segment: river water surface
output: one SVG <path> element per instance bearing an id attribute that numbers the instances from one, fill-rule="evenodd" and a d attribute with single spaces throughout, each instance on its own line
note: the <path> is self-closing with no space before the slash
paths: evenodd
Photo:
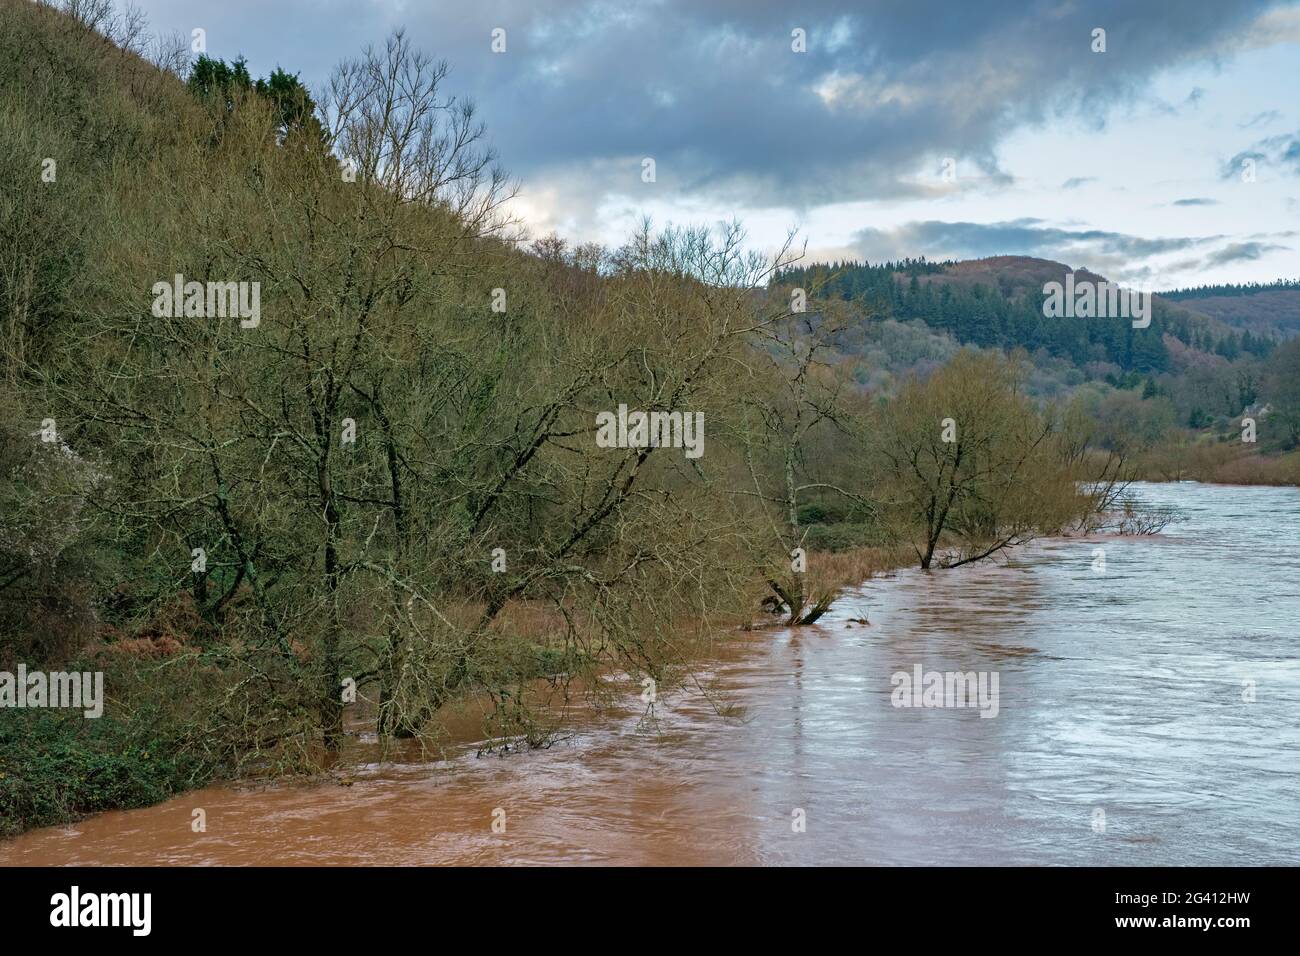
<path id="1" fill-rule="evenodd" d="M 904 571 L 855 588 L 816 628 L 739 634 L 706 669 L 739 715 L 719 717 L 714 701 L 693 693 L 661 703 L 658 731 L 640 725 L 640 709 L 585 720 L 573 737 L 543 751 L 362 768 L 350 782 L 207 788 L 149 809 L 103 814 L 73 826 L 39 830 L 0 846 L 0 864 L 481 864 L 571 862 L 630 864 L 1297 864 L 1300 848 L 1300 489 L 1186 484 L 1135 485 L 1140 498 L 1178 508 L 1186 519 L 1155 538 L 1052 539 L 1020 550 L 1007 559 L 944 572 Z M 892 676 L 922 672 L 975 671 L 998 677 L 998 714 L 983 718 L 975 707 L 895 707 Z M 207 831 L 191 832 L 193 809 L 205 810 Z"/>

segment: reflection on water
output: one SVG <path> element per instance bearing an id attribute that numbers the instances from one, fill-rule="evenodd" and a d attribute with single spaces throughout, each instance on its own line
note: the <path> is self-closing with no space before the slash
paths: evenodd
<path id="1" fill-rule="evenodd" d="M 815 629 L 742 635 L 709 670 L 728 698 L 742 705 L 742 719 L 721 718 L 701 695 L 667 701 L 658 734 L 638 729 L 637 713 L 606 717 L 548 751 L 371 769 L 351 783 L 208 789 L 151 809 L 105 814 L 73 827 L 46 829 L 0 846 L 0 863 L 277 863 L 496 864 L 570 861 L 628 864 L 1256 864 L 1300 862 L 1300 669 L 1296 631 L 1300 612 L 1300 490 L 1175 484 L 1136 486 L 1152 503 L 1176 505 L 1188 519 L 1157 538 L 1053 540 L 1019 551 L 1008 561 L 927 574 L 911 570 L 870 582 L 844 599 Z M 977 709 L 891 707 L 891 675 L 919 665 L 926 671 L 996 672 L 1001 693 L 997 718 L 982 719 Z M 207 833 L 190 832 L 194 807 L 207 811 Z M 495 809 L 505 811 L 506 833 L 491 830 Z M 1093 551 L 1105 548 L 1105 574 L 1095 573 Z M 806 832 L 794 832 L 795 810 L 804 810 Z M 849 622 L 865 611 L 871 625 Z"/>

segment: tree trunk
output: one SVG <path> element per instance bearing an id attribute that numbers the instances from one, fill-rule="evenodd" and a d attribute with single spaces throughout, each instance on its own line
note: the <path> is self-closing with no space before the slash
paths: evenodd
<path id="1" fill-rule="evenodd" d="M 340 651 L 342 628 L 339 590 L 340 576 L 337 545 L 340 534 L 340 516 L 338 512 L 328 468 L 330 437 L 327 431 L 323 436 L 324 448 L 318 464 L 318 481 L 326 529 L 324 557 L 324 569 L 328 616 L 322 647 L 322 681 L 320 707 L 320 718 L 324 743 L 327 750 L 336 751 L 341 744 L 343 734 L 342 725 L 341 670 Z"/>

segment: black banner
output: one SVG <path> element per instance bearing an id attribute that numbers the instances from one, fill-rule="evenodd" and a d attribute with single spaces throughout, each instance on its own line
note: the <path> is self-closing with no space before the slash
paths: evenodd
<path id="1" fill-rule="evenodd" d="M 378 923 L 428 919 L 489 920 L 578 919 L 586 931 L 607 924 L 617 934 L 643 921 L 658 934 L 666 924 L 745 930 L 743 916 L 758 915 L 757 930 L 775 920 L 814 920 L 819 929 L 843 925 L 861 939 L 907 936 L 921 944 L 930 931 L 943 948 L 1027 932 L 1050 931 L 1057 942 L 1104 937 L 1145 943 L 1198 941 L 1227 946 L 1274 936 L 1289 928 L 1295 872 L 1284 869 L 838 869 L 766 871 L 630 870 L 536 874 L 522 870 L 285 868 L 89 869 L 0 869 L 1 908 L 7 943 L 34 937 L 117 940 L 129 944 L 159 942 L 364 942 L 373 938 Z"/>

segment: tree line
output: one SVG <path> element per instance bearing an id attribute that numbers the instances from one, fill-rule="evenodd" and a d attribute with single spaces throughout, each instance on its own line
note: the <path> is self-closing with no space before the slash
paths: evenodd
<path id="1" fill-rule="evenodd" d="M 1244 353 L 1263 359 L 1276 344 L 1271 338 L 1245 333 L 1215 332 L 1207 325 L 1171 308 L 1158 296 L 1154 299 L 1151 326 L 1140 330 L 1123 321 L 1045 319 L 1038 290 L 979 283 L 968 285 L 925 281 L 925 277 L 942 274 L 951 264 L 918 260 L 868 264 L 854 261 L 796 267 L 783 271 L 778 281 L 795 286 L 818 285 L 828 293 L 855 302 L 874 313 L 904 321 L 919 320 L 935 330 L 952 335 L 959 343 L 1010 350 L 1022 348 L 1031 353 L 1041 350 L 1081 366 L 1091 362 L 1108 362 L 1126 371 L 1161 372 L 1172 367 L 1164 336 L 1169 335 L 1186 345 L 1230 359 Z"/>

